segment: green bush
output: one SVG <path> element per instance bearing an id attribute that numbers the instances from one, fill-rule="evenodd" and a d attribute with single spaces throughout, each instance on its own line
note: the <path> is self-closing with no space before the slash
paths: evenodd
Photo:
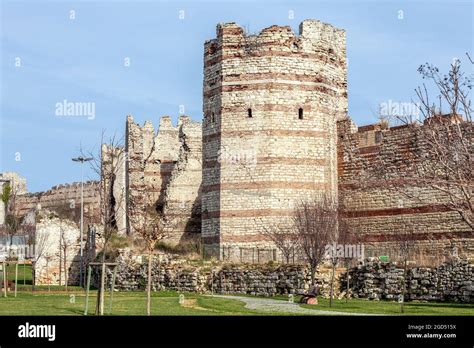
<path id="1" fill-rule="evenodd" d="M 163 241 L 159 241 L 155 246 L 155 249 L 164 252 L 168 253 L 184 255 L 193 253 L 200 254 L 201 250 L 200 241 L 191 241 L 174 245 Z"/>

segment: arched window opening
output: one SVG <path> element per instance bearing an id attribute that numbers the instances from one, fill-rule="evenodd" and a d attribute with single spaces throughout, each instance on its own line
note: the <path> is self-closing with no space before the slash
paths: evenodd
<path id="1" fill-rule="evenodd" d="M 298 113 L 298 117 L 301 121 L 303 118 L 303 109 L 301 108 L 299 108 Z"/>
<path id="2" fill-rule="evenodd" d="M 248 118 L 252 118 L 253 117 L 252 113 L 252 109 L 250 107 L 247 111 L 248 115 Z"/>

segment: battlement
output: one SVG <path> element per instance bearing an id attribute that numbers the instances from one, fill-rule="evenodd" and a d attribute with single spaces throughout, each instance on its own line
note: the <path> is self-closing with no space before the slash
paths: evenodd
<path id="1" fill-rule="evenodd" d="M 215 254 L 219 248 L 239 245 L 243 248 L 258 245 L 263 247 L 269 244 L 262 235 L 262 223 L 275 223 L 275 215 L 283 223 L 291 212 L 288 207 L 306 197 L 325 190 L 335 195 L 337 191 L 336 120 L 347 116 L 347 87 L 345 31 L 313 19 L 301 22 L 299 35 L 288 26 L 270 26 L 253 35 L 235 23 L 218 24 L 216 39 L 206 42 L 204 49 L 203 114 L 203 211 L 202 230 L 206 253 Z M 232 158 L 247 158 L 239 166 L 232 163 Z M 254 189 L 259 189 L 259 195 L 255 195 Z"/>
<path id="2" fill-rule="evenodd" d="M 33 210 L 44 209 L 49 209 L 55 211 L 58 209 L 63 213 L 65 207 L 73 215 L 78 217 L 81 197 L 81 182 L 74 182 L 72 183 L 56 185 L 47 190 L 42 192 L 26 193 L 22 194 L 17 197 L 17 213 L 22 216 Z M 86 218 L 90 221 L 98 221 L 100 200 L 99 189 L 99 182 L 95 181 L 84 182 L 83 190 L 84 208 Z"/>
<path id="3" fill-rule="evenodd" d="M 23 194 L 27 192 L 27 186 L 26 179 L 17 173 L 15 172 L 4 172 L 0 173 L 0 188 L 2 187 L 4 183 L 8 182 L 9 184 L 13 186 L 13 191 L 17 194 Z"/>
<path id="4" fill-rule="evenodd" d="M 195 127 L 199 126 L 200 128 L 201 123 L 197 121 L 193 121 L 190 117 L 191 116 L 183 115 L 178 116 L 177 126 L 173 124 L 171 116 L 165 115 L 160 117 L 157 130 L 155 134 L 155 130 L 152 122 L 148 120 L 144 122 L 142 126 L 134 122 L 134 119 L 132 115 L 127 115 L 127 125 L 135 130 L 154 134 L 157 135 L 164 132 L 169 131 L 175 132 L 177 133 L 182 126 L 187 125 L 187 126 L 194 125 Z"/>
<path id="5" fill-rule="evenodd" d="M 130 159 L 127 164 L 125 186 L 131 200 L 127 201 L 128 206 L 122 208 L 131 214 L 130 204 L 143 201 L 144 194 L 159 206 L 164 207 L 164 213 L 173 220 L 174 228 L 169 231 L 169 241 L 178 242 L 182 238 L 187 238 L 200 231 L 200 225 L 193 219 L 198 219 L 196 211 L 200 211 L 200 202 L 195 202 L 201 182 L 201 170 L 202 124 L 192 120 L 188 115 L 180 115 L 175 126 L 170 116 L 161 116 L 156 132 L 151 121 L 145 122 L 143 126 L 136 124 L 130 115 L 127 119 L 126 149 Z M 120 186 L 115 192 L 122 192 Z"/>
<path id="6" fill-rule="evenodd" d="M 245 29 L 234 22 L 218 24 L 216 30 L 216 39 L 206 41 L 205 46 L 205 54 L 211 56 L 236 49 L 242 53 L 249 54 L 256 54 L 271 51 L 276 54 L 285 52 L 299 54 L 320 53 L 327 51 L 334 55 L 345 52 L 345 30 L 337 28 L 329 24 L 316 20 L 308 19 L 300 23 L 299 28 L 299 33 L 297 34 L 288 26 L 279 26 L 275 25 L 262 29 L 259 33 L 253 34 L 246 33 Z"/>
<path id="7" fill-rule="evenodd" d="M 373 152 L 378 149 L 373 146 L 379 146 L 385 143 L 386 146 L 390 146 L 391 142 L 402 142 L 408 144 L 412 135 L 413 127 L 424 127 L 434 122 L 441 123 L 464 124 L 464 118 L 460 115 L 455 115 L 445 114 L 431 117 L 427 119 L 421 124 L 416 123 L 411 125 L 406 124 L 391 126 L 387 123 L 382 122 L 360 126 L 358 126 L 349 118 L 342 119 L 337 122 L 338 137 L 339 141 L 343 141 L 348 138 L 356 143 L 359 148 L 366 147 L 372 147 Z"/>
<path id="8" fill-rule="evenodd" d="M 353 141 L 359 148 L 372 146 L 380 146 L 383 142 L 392 141 L 392 139 L 400 140 L 400 138 L 405 139 L 410 135 L 407 132 L 410 125 L 404 125 L 390 126 L 386 123 L 377 123 L 360 126 L 358 126 L 349 118 L 338 121 L 337 125 L 338 133 L 338 138 L 340 142 L 347 141 Z"/>

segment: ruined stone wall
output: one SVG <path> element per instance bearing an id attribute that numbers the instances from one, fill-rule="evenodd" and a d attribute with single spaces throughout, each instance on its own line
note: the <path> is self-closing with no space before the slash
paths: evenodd
<path id="1" fill-rule="evenodd" d="M 128 116 L 126 128 L 126 151 L 129 159 L 127 171 L 128 193 L 130 196 L 147 194 L 151 196 L 153 200 L 163 206 L 164 190 L 168 183 L 171 172 L 177 160 L 179 152 L 179 146 L 178 129 L 172 125 L 171 118 L 167 116 L 161 117 L 159 127 L 156 133 L 151 122 L 147 121 L 142 127 L 133 122 L 133 116 Z"/>
<path id="2" fill-rule="evenodd" d="M 258 265 L 219 263 L 206 263 L 198 265 L 182 260 L 165 259 L 156 254 L 152 263 L 152 291 L 173 290 L 181 292 L 189 292 L 223 294 L 246 294 L 258 296 L 274 296 L 280 294 L 301 294 L 307 292 L 311 285 L 311 276 L 307 266 L 299 264 L 290 265 L 282 264 L 262 264 Z M 465 302 L 470 303 L 474 302 L 474 279 L 473 264 L 463 260 L 452 260 L 436 267 L 417 267 L 408 269 L 406 279 L 406 300 Z M 404 270 L 393 263 L 382 263 L 377 260 L 368 258 L 355 267 L 349 268 L 350 279 L 349 297 L 366 298 L 374 300 L 397 300 L 401 292 L 401 282 Z M 115 288 L 121 291 L 145 290 L 147 279 L 147 256 L 121 254 L 118 260 Z M 322 297 L 328 298 L 330 294 L 331 267 L 321 267 L 314 277 Z M 346 268 L 336 268 L 334 283 L 334 296 L 339 299 L 346 297 L 347 282 Z M 100 277 L 99 269 L 95 268 L 93 285 L 98 286 Z M 113 273 L 109 268 L 107 272 L 107 283 L 109 288 Z"/>
<path id="3" fill-rule="evenodd" d="M 466 261 L 456 260 L 441 265 L 437 267 L 417 267 L 408 269 L 406 277 L 406 289 L 405 300 L 442 301 L 474 303 L 474 265 Z M 367 298 L 377 300 L 383 299 L 394 300 L 398 299 L 402 292 L 402 287 L 401 282 L 404 276 L 404 270 L 393 263 L 382 263 L 373 260 L 350 269 L 350 281 L 351 295 L 355 297 Z M 344 274 L 341 278 L 343 288 L 345 285 L 346 278 Z"/>
<path id="4" fill-rule="evenodd" d="M 200 232 L 200 200 L 202 143 L 201 132 L 201 124 L 190 120 L 188 116 L 179 116 L 178 126 L 173 126 L 170 117 L 165 116 L 160 119 L 159 127 L 156 133 L 151 122 L 145 122 L 143 128 L 134 122 L 130 115 L 127 120 L 126 141 L 126 151 L 128 158 L 126 165 L 126 181 L 128 204 L 144 202 L 154 202 L 161 208 L 169 219 L 169 242 L 178 243 L 184 239 L 194 236 Z M 133 214 L 134 209 L 127 207 L 129 214 Z M 129 226 L 130 232 L 133 233 L 133 226 Z"/>
<path id="5" fill-rule="evenodd" d="M 179 127 L 179 140 L 180 144 L 178 156 L 176 163 L 171 172 L 169 182 L 165 190 L 164 197 L 164 214 L 169 218 L 170 222 L 169 229 L 170 235 L 168 239 L 174 243 L 186 242 L 190 239 L 196 240 L 200 240 L 201 224 L 201 194 L 202 172 L 202 124 L 199 122 L 194 122 L 185 117 L 181 117 Z"/>
<path id="6" fill-rule="evenodd" d="M 318 21 L 306 20 L 301 23 L 299 35 L 294 34 L 289 27 L 272 26 L 255 35 L 248 35 L 235 23 L 217 25 L 217 38 L 206 42 L 204 47 L 203 158 L 203 209 L 202 232 L 206 253 L 228 259 L 240 259 L 241 253 L 254 248 L 272 248 L 271 244 L 262 234 L 264 225 L 285 223 L 292 213 L 295 202 L 324 191 L 335 195 L 337 191 L 336 158 L 336 120 L 345 116 L 347 111 L 345 40 L 345 32 Z"/>
<path id="7" fill-rule="evenodd" d="M 378 124 L 357 128 L 349 119 L 339 122 L 338 168 L 340 201 L 347 211 L 347 220 L 365 245 L 368 256 L 388 255 L 397 257 L 397 243 L 395 242 L 397 233 L 413 229 L 416 244 L 419 248 L 417 257 L 424 258 L 424 262 L 439 262 L 451 257 L 454 253 L 474 259 L 474 233 L 461 219 L 458 213 L 449 210 L 446 205 L 448 198 L 445 194 L 422 183 L 407 182 L 403 176 L 404 170 L 408 171 L 413 162 L 411 154 L 414 149 L 413 134 L 408 127 L 402 126 L 388 128 Z M 383 178 L 378 177 L 377 172 L 383 172 Z"/>
<path id="8" fill-rule="evenodd" d="M 76 182 L 71 184 L 65 184 L 53 186 L 50 190 L 34 193 L 26 193 L 17 197 L 17 201 L 18 213 L 22 216 L 32 210 L 46 209 L 56 211 L 60 214 L 75 221 L 80 221 L 81 191 L 81 182 Z M 100 213 L 100 200 L 98 188 L 99 183 L 95 181 L 89 181 L 84 183 L 84 218 L 85 224 L 98 221 Z"/>
<path id="9" fill-rule="evenodd" d="M 124 148 L 120 146 L 114 147 L 103 143 L 101 150 L 101 173 L 102 171 L 101 180 L 102 187 L 101 190 L 101 195 L 111 197 L 114 199 L 109 202 L 113 203 L 114 216 L 118 234 L 122 236 L 127 235 L 127 215 L 126 208 L 127 204 L 126 175 L 126 165 L 127 155 Z M 101 209 L 105 209 L 105 205 L 103 205 Z"/>
<path id="10" fill-rule="evenodd" d="M 310 288 L 311 280 L 308 268 L 303 265 L 275 265 L 263 264 L 257 265 L 220 263 L 216 264 L 212 263 L 197 265 L 181 260 L 160 260 L 160 255 L 156 255 L 152 263 L 152 291 L 167 290 L 173 290 L 183 292 L 190 292 L 224 294 L 247 294 L 259 296 L 273 296 L 279 294 L 300 294 L 305 292 Z M 147 261 L 146 256 L 137 256 L 121 255 L 118 260 L 115 288 L 121 291 L 129 291 L 144 290 L 147 279 Z M 330 292 L 330 269 L 324 269 L 317 273 L 315 278 L 323 297 L 328 297 Z M 338 270 L 335 280 L 335 296 L 339 297 L 344 294 L 339 289 L 339 275 L 342 271 Z M 97 267 L 94 274 L 94 286 L 99 284 L 99 270 Z M 110 286 L 113 271 L 107 270 L 107 284 Z"/>
<path id="11" fill-rule="evenodd" d="M 4 172 L 0 174 L 0 193 L 2 193 L 4 185 L 10 184 L 13 193 L 17 195 L 22 195 L 27 192 L 26 179 L 17 173 L 13 172 Z M 0 199 L 0 225 L 3 225 L 5 222 L 6 208 L 4 202 Z"/>
<path id="12" fill-rule="evenodd" d="M 35 238 L 36 238 L 35 246 L 37 255 L 35 270 L 35 285 L 66 285 L 76 285 L 79 283 L 80 263 L 80 230 L 77 224 L 68 220 L 60 218 L 52 212 L 46 210 L 42 210 L 37 217 L 36 230 Z"/>

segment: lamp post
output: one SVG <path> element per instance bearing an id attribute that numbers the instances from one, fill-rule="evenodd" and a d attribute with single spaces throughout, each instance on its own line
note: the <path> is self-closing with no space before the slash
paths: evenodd
<path id="1" fill-rule="evenodd" d="M 87 162 L 92 160 L 94 158 L 80 156 L 76 158 L 72 158 L 73 161 L 77 162 L 81 162 L 81 208 L 80 229 L 80 285 L 82 288 L 83 284 L 83 211 L 84 213 L 83 204 L 83 171 L 84 173 L 83 166 L 84 162 Z"/>

